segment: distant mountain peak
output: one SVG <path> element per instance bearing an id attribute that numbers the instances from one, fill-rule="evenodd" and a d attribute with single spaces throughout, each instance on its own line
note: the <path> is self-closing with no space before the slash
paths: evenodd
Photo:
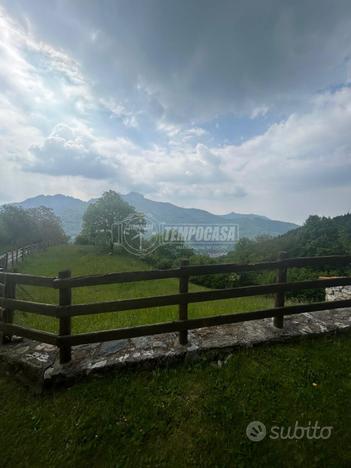
<path id="1" fill-rule="evenodd" d="M 230 218 L 234 218 L 242 216 L 254 218 L 259 218 L 261 219 L 272 220 L 266 216 L 252 213 L 244 214 L 232 211 L 232 212 L 222 215 L 223 217 Z"/>
<path id="2" fill-rule="evenodd" d="M 82 218 L 88 204 L 89 203 L 71 196 L 61 194 L 49 195 L 41 194 L 18 203 L 14 203 L 14 205 L 23 207 L 24 209 L 36 208 L 40 206 L 45 206 L 52 209 L 57 216 L 62 220 L 63 227 L 67 235 L 73 238 L 78 235 L 81 229 Z"/>
<path id="3" fill-rule="evenodd" d="M 160 222 L 168 224 L 230 224 L 234 223 L 239 225 L 240 237 L 246 237 L 253 238 L 259 235 L 267 234 L 273 236 L 280 235 L 299 226 L 286 222 L 272 220 L 264 216 L 252 214 L 244 214 L 233 212 L 223 215 L 217 215 L 202 209 L 190 208 L 183 208 L 168 202 L 162 202 L 154 201 L 137 192 L 133 191 L 125 195 L 120 195 L 124 200 L 136 208 L 137 211 L 150 215 Z M 51 195 L 46 195 L 42 194 L 15 204 L 24 208 L 34 208 L 42 205 L 54 210 L 55 214 L 61 218 L 66 233 L 72 237 L 78 235 L 81 229 L 82 219 L 85 211 L 88 206 L 93 200 L 87 201 L 83 201 L 77 198 L 61 194 Z"/>
<path id="4" fill-rule="evenodd" d="M 83 201 L 79 199 L 68 195 L 58 194 L 53 195 L 39 194 L 39 195 L 25 199 L 24 201 L 16 203 L 16 204 L 23 205 L 29 202 L 34 201 L 45 200 L 49 201 L 56 200 L 72 200 L 81 202 Z"/>
<path id="5" fill-rule="evenodd" d="M 122 197 L 127 197 L 134 198 L 145 199 L 144 195 L 138 192 L 132 191 L 125 195 L 122 195 Z"/>

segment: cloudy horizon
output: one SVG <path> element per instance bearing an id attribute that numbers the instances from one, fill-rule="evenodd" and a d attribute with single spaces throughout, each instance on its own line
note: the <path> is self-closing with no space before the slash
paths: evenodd
<path id="1" fill-rule="evenodd" d="M 109 189 L 124 193 L 136 191 L 153 200 L 168 201 L 181 206 L 200 208 L 220 214 L 229 212 L 254 213 L 301 224 L 310 214 L 333 216 L 350 212 L 351 183 L 351 2 L 345 0 L 267 1 L 183 1 L 153 0 L 129 2 L 124 0 L 95 2 L 59 0 L 50 1 L 0 0 L 0 162 L 1 172 L 0 203 L 19 201 L 36 195 L 61 193 L 88 200 Z"/>

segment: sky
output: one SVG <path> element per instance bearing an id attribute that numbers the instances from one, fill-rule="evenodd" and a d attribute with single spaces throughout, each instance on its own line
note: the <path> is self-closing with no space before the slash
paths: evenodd
<path id="1" fill-rule="evenodd" d="M 30 196 L 61 193 L 87 200 L 111 189 L 121 193 L 135 191 L 155 200 L 172 202 L 181 206 L 201 208 L 220 214 L 229 212 L 254 213 L 301 224 L 310 214 L 333 216 L 351 211 L 351 2 L 347 0 L 218 0 L 49 0 L 0 0 L 0 203 L 20 201 Z"/>

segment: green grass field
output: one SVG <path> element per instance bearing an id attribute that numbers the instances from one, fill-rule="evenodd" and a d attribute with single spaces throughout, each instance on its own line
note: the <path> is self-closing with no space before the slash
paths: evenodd
<path id="1" fill-rule="evenodd" d="M 350 403 L 351 383 L 350 363 L 351 347 L 350 334 L 306 339 L 293 343 L 238 350 L 220 367 L 217 362 L 197 361 L 154 370 L 127 370 L 82 382 L 70 388 L 39 396 L 33 394 L 9 376 L 0 374 L 0 466 L 12 468 L 104 467 L 221 467 L 349 467 L 351 458 L 351 407 Z M 74 275 L 111 271 L 144 269 L 145 265 L 136 260 L 121 256 L 97 256 L 92 249 L 66 245 L 28 258 L 21 271 L 51 275 L 70 267 Z M 177 280 L 160 282 L 139 283 L 77 290 L 74 295 L 74 302 L 82 302 L 176 292 Z M 171 318 L 175 311 L 159 309 L 148 316 L 145 311 L 132 313 L 123 319 L 107 314 L 75 321 L 75 330 L 80 331 Z M 293 427 L 297 421 L 299 426 L 332 426 L 331 437 L 327 439 L 284 439 L 272 440 L 269 436 L 272 426 Z M 266 297 L 221 302 L 192 310 L 192 315 L 267 307 L 271 302 Z M 251 442 L 246 435 L 247 424 L 257 419 L 267 426 L 268 435 L 262 442 Z M 36 300 L 54 301 L 57 297 L 48 290 L 25 288 Z M 53 328 L 53 323 L 39 321 L 29 314 L 16 319 L 40 327 Z"/>
<path id="2" fill-rule="evenodd" d="M 19 384 L 4 376 L 0 376 L 0 414 L 1 428 L 0 447 L 1 467 L 61 467 L 185 467 L 334 467 L 341 468 L 350 466 L 351 454 L 350 424 L 351 420 L 350 394 L 351 390 L 350 367 L 351 343 L 349 336 L 312 339 L 293 344 L 275 345 L 236 352 L 221 369 L 207 362 L 192 363 L 153 371 L 128 371 L 78 384 L 71 388 L 47 396 L 35 397 Z M 260 442 L 250 442 L 245 433 L 247 424 L 255 420 L 262 421 L 269 428 L 275 425 L 287 427 L 294 426 L 296 421 L 304 427 L 317 421 L 320 426 L 334 426 L 329 440 L 272 440 L 268 437 Z"/>
<path id="3" fill-rule="evenodd" d="M 118 271 L 132 271 L 150 269 L 147 265 L 134 257 L 123 255 L 96 254 L 94 248 L 83 246 L 66 245 L 52 248 L 27 258 L 24 264 L 19 266 L 18 271 L 41 275 L 56 276 L 59 270 L 71 269 L 73 276 L 104 273 Z M 178 279 L 173 279 L 158 280 L 80 288 L 73 289 L 73 303 L 82 303 L 171 294 L 178 292 Z M 73 333 L 83 332 L 174 320 L 178 318 L 178 311 L 177 306 L 161 307 L 114 313 L 107 313 L 74 318 L 72 322 Z M 273 303 L 273 299 L 266 297 L 250 297 L 194 304 L 189 305 L 189 318 L 228 313 L 249 311 L 271 307 Z M 18 288 L 18 297 L 49 303 L 57 303 L 58 297 L 58 291 L 52 289 L 26 286 Z M 33 314 L 17 312 L 15 318 L 16 323 L 29 325 L 35 328 L 56 332 L 58 324 L 57 320 Z M 205 290 L 202 287 L 190 284 L 190 291 Z"/>

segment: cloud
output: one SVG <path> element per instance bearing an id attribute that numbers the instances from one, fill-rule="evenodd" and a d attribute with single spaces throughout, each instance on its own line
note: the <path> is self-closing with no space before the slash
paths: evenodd
<path id="1" fill-rule="evenodd" d="M 22 109 L 14 104 L 5 96 L 0 94 L 0 162 L 3 168 L 5 163 L 10 163 L 17 158 L 27 159 L 26 158 L 28 146 L 28 142 L 39 143 L 42 139 L 41 131 L 29 121 L 23 113 Z"/>
<path id="2" fill-rule="evenodd" d="M 80 134 L 77 130 L 64 124 L 58 124 L 42 145 L 35 145 L 30 148 L 33 159 L 24 165 L 23 169 L 27 171 L 58 176 L 68 175 L 73 176 L 81 176 L 93 179 L 108 179 L 116 177 L 118 166 L 114 164 L 109 163 L 98 153 L 92 150 L 92 142 L 84 135 Z"/>
<path id="3" fill-rule="evenodd" d="M 12 19 L 0 5 L 0 81 L 2 88 L 13 101 L 31 113 L 38 112 L 44 112 L 43 106 L 46 105 L 45 112 L 49 106 L 56 106 L 65 99 L 66 104 L 65 111 L 67 111 L 67 98 L 90 100 L 88 85 L 81 73 L 79 64 L 64 52 L 36 39 L 28 29 Z"/>
<path id="4" fill-rule="evenodd" d="M 309 0 L 292 2 L 251 0 L 235 2 L 227 0 L 214 4 L 212 0 L 196 1 L 165 2 L 161 0 L 128 2 L 108 2 L 104 8 L 97 4 L 81 1 L 57 5 L 58 11 L 44 4 L 40 28 L 47 37 L 57 39 L 59 28 L 49 28 L 59 10 L 62 25 L 67 33 L 59 40 L 74 54 L 79 53 L 85 40 L 90 37 L 92 29 L 102 31 L 98 38 L 95 53 L 84 54 L 84 65 L 96 82 L 99 92 L 127 96 L 130 102 L 144 105 L 151 97 L 169 119 L 179 123 L 212 119 L 215 114 L 231 113 L 251 115 L 267 106 L 273 111 L 290 110 L 297 105 L 302 106 L 305 98 L 319 89 L 348 80 L 351 37 L 351 3 L 347 0 L 339 0 L 331 5 L 330 0 Z M 75 27 L 67 28 L 67 22 Z"/>
<path id="5" fill-rule="evenodd" d="M 350 88 L 351 26 L 351 2 L 342 0 L 331 4 L 326 0 L 283 2 L 279 0 L 234 2 L 224 0 L 216 4 L 211 1 L 166 2 L 159 0 L 127 2 L 107 2 L 103 7 L 92 2 L 32 2 L 3 0 L 8 9 L 0 8 L 0 157 L 3 191 L 11 196 L 33 195 L 40 191 L 55 193 L 64 191 L 87 199 L 111 187 L 122 192 L 136 190 L 156 198 L 219 211 L 248 211 L 301 221 L 311 212 L 335 213 L 349 210 L 351 162 L 351 92 Z"/>
<path id="6" fill-rule="evenodd" d="M 270 107 L 262 105 L 264 106 L 254 108 L 251 113 L 251 119 L 254 119 L 258 117 L 264 117 L 269 112 L 269 108 Z"/>
<path id="7" fill-rule="evenodd" d="M 351 125 L 351 88 L 345 87 L 335 92 L 328 92 L 311 100 L 308 112 L 292 115 L 284 121 L 272 125 L 266 132 L 239 145 L 208 146 L 202 143 L 179 145 L 169 148 L 155 146 L 145 149 L 124 138 L 107 139 L 95 134 L 92 130 L 83 126 L 79 128 L 62 124 L 57 125 L 42 145 L 35 146 L 31 151 L 34 159 L 26 165 L 26 170 L 48 174 L 78 176 L 104 180 L 106 188 L 113 186 L 121 191 L 137 190 L 158 199 L 168 199 L 188 204 L 207 203 L 217 207 L 222 211 L 231 211 L 238 201 L 249 211 L 267 212 L 267 204 L 278 203 L 283 199 L 288 206 L 294 200 L 306 197 L 309 192 L 320 193 L 313 205 L 318 207 L 330 201 L 330 194 L 322 192 L 332 188 L 339 193 L 342 187 L 350 191 L 351 157 L 351 142 L 349 136 Z M 299 205 L 289 211 L 289 216 L 299 220 L 298 212 L 304 211 L 306 216 L 312 211 L 311 205 Z M 341 209 L 348 210 L 346 201 Z"/>
<path id="8" fill-rule="evenodd" d="M 351 174 L 351 143 L 349 130 L 351 126 L 351 88 L 345 87 L 335 92 L 328 92 L 311 101 L 309 111 L 299 114 L 294 114 L 284 121 L 273 125 L 263 134 L 249 140 L 240 145 L 228 145 L 216 151 L 217 155 L 225 160 L 224 165 L 228 174 L 240 174 L 240 179 L 246 187 L 250 187 L 251 191 L 264 193 L 271 192 L 282 193 L 289 196 L 296 190 L 307 192 L 317 188 L 349 186 Z"/>

